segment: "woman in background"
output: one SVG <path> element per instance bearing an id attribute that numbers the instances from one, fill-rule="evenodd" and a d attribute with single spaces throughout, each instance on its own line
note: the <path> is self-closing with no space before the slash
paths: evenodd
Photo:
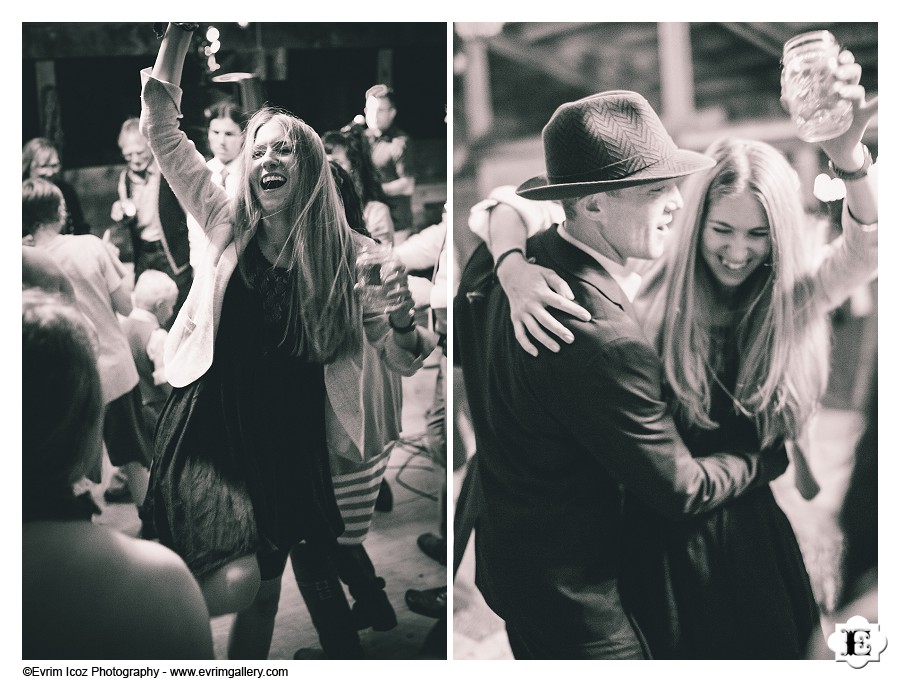
<path id="1" fill-rule="evenodd" d="M 91 232 L 91 227 L 85 220 L 80 200 L 74 188 L 61 177 L 62 166 L 58 149 L 54 143 L 44 137 L 30 139 L 23 147 L 22 156 L 22 180 L 33 178 L 42 178 L 53 182 L 61 191 L 65 201 L 67 213 L 66 223 L 63 229 L 63 234 L 87 234 Z"/>
<path id="2" fill-rule="evenodd" d="M 90 520 L 98 512 L 87 492 L 76 498 L 72 485 L 100 462 L 103 406 L 96 356 L 97 338 L 80 311 L 56 296 L 34 289 L 23 291 L 22 328 L 22 445 L 23 524 L 22 529 L 22 657 L 34 660 L 214 659 L 207 609 L 199 588 L 182 560 L 172 551 L 153 542 L 132 538 Z"/>
<path id="3" fill-rule="evenodd" d="M 366 228 L 372 237 L 381 243 L 390 246 L 394 243 L 394 226 L 381 184 L 377 180 L 365 138 L 354 129 L 346 131 L 328 131 L 322 137 L 329 159 L 338 163 L 352 178 L 356 192 L 361 201 Z"/>

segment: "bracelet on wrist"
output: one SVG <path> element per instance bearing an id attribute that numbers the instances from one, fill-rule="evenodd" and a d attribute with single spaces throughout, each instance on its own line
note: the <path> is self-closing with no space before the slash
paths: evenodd
<path id="1" fill-rule="evenodd" d="M 850 172 L 837 167 L 830 158 L 828 162 L 828 166 L 831 172 L 835 177 L 845 181 L 853 181 L 862 179 L 867 177 L 869 169 L 872 164 L 872 157 L 867 145 L 862 145 L 864 157 L 863 164 L 858 170 Z"/>
<path id="2" fill-rule="evenodd" d="M 391 328 L 394 332 L 402 334 L 412 332 L 416 328 L 417 324 L 414 317 L 413 317 L 408 325 L 404 327 L 397 327 L 389 317 L 389 323 Z"/>
<path id="3" fill-rule="evenodd" d="M 496 260 L 493 270 L 494 279 L 498 279 L 498 270 L 504 259 L 511 255 L 515 253 L 519 253 L 525 260 L 526 258 L 525 253 L 523 249 L 519 247 L 515 247 L 501 253 Z"/>
<path id="4" fill-rule="evenodd" d="M 416 326 L 415 310 L 410 308 L 409 315 L 409 323 L 404 326 L 399 326 L 394 323 L 393 319 L 389 314 L 388 319 L 391 329 L 398 333 L 410 333 Z"/>

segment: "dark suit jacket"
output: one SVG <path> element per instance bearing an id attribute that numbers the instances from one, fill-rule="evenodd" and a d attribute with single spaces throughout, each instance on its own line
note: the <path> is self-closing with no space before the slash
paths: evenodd
<path id="1" fill-rule="evenodd" d="M 186 215 L 165 178 L 160 175 L 158 206 L 159 216 L 163 231 L 163 247 L 170 267 L 175 274 L 180 274 L 188 268 L 190 252 Z M 132 220 L 129 225 L 131 231 L 134 253 L 134 259 L 136 263 L 142 243 L 135 224 Z M 127 169 L 122 171 L 128 197 L 132 197 L 132 183 Z"/>
<path id="2" fill-rule="evenodd" d="M 561 238 L 554 228 L 530 238 L 527 251 L 539 264 L 553 269 L 568 282 L 578 302 L 592 313 L 592 320 L 584 322 L 559 314 L 576 339 L 556 353 L 543 349 L 535 359 L 523 351 L 514 337 L 507 298 L 491 276 L 491 259 L 484 245 L 473 255 L 461 278 L 454 321 L 476 437 L 484 507 L 476 526 L 476 581 L 491 608 L 507 621 L 545 636 L 548 642 L 587 643 L 600 641 L 625 627 L 618 592 L 621 484 L 662 513 L 673 515 L 706 511 L 782 471 L 784 466 L 766 462 L 758 453 L 693 458 L 679 438 L 662 393 L 662 364 L 636 321 L 631 305 L 615 281 L 596 261 Z"/>

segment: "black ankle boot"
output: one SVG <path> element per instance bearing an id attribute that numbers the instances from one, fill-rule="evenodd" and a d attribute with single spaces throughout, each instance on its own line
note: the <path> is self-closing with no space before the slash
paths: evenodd
<path id="1" fill-rule="evenodd" d="M 327 658 L 337 660 L 356 660 L 364 658 L 360 640 L 353 622 L 353 617 L 340 583 L 336 579 L 311 583 L 303 583 L 298 586 L 317 632 L 321 646 Z"/>
<path id="2" fill-rule="evenodd" d="M 334 557 L 339 577 L 348 587 L 351 595 L 355 601 L 352 611 L 357 629 L 362 630 L 370 627 L 377 631 L 388 631 L 397 625 L 396 615 L 384 591 L 385 581 L 378 576 L 363 544 L 356 545 L 338 545 Z"/>
<path id="3" fill-rule="evenodd" d="M 394 610 L 384 590 L 385 582 L 382 578 L 378 577 L 375 581 L 373 588 L 361 594 L 354 594 L 354 590 L 350 589 L 356 601 L 351 609 L 356 627 L 359 631 L 370 627 L 375 631 L 388 631 L 397 626 L 398 621 Z"/>
<path id="4" fill-rule="evenodd" d="M 377 497 L 375 502 L 374 509 L 380 512 L 388 512 L 392 511 L 393 505 L 393 495 L 390 487 L 388 483 L 385 479 L 382 479 Z"/>
<path id="5" fill-rule="evenodd" d="M 355 660 L 364 658 L 357 629 L 341 583 L 328 555 L 328 550 L 302 543 L 291 550 L 291 561 L 300 592 L 306 605 L 326 658 L 336 660 Z"/>

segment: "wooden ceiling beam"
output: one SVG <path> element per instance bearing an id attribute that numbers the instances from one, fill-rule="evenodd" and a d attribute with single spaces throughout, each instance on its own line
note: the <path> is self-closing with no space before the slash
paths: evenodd
<path id="1" fill-rule="evenodd" d="M 780 59 L 784 41 L 778 36 L 774 35 L 773 31 L 767 29 L 765 24 L 733 23 L 721 22 L 721 25 L 730 32 L 749 44 L 761 50 L 765 53 Z"/>
<path id="2" fill-rule="evenodd" d="M 582 77 L 580 72 L 569 65 L 560 63 L 558 53 L 554 50 L 535 47 L 500 34 L 488 41 L 488 49 L 492 52 L 530 69 L 546 75 L 554 79 L 559 83 L 583 90 L 587 94 L 595 92 L 598 88 L 598 84 L 592 80 Z"/>

